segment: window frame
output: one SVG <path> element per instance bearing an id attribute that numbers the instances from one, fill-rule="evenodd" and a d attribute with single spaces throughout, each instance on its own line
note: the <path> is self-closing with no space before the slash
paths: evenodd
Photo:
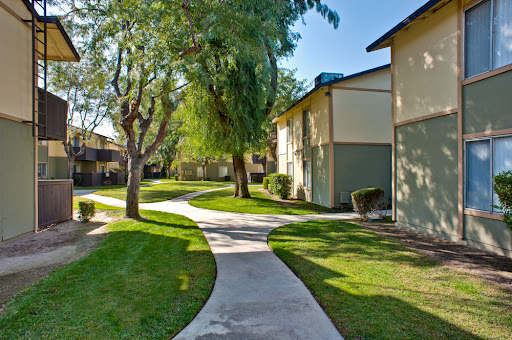
<path id="1" fill-rule="evenodd" d="M 228 170 L 228 166 L 226 165 L 219 165 L 218 168 L 218 174 L 219 178 L 223 178 L 229 174 Z M 221 168 L 226 168 L 226 174 L 223 176 L 221 176 Z"/>
<path id="2" fill-rule="evenodd" d="M 204 174 L 199 175 L 199 172 L 203 172 L 203 167 L 201 166 L 197 166 L 196 172 L 197 176 L 197 178 L 201 178 L 201 179 L 205 177 Z"/>
<path id="3" fill-rule="evenodd" d="M 464 201 L 464 210 L 474 211 L 502 215 L 502 212 L 494 211 L 496 210 L 492 207 L 498 202 L 494 202 L 495 197 L 495 193 L 493 188 L 494 166 L 494 147 L 496 139 L 505 138 L 512 138 L 512 134 L 504 134 L 506 135 L 501 135 L 481 137 L 468 139 L 464 140 Z M 490 141 L 490 177 L 489 179 L 490 201 L 489 210 L 484 210 L 467 207 L 467 193 L 468 169 L 467 144 L 476 141 Z"/>
<path id="4" fill-rule="evenodd" d="M 303 181 L 304 189 L 312 190 L 312 156 L 311 133 L 311 113 L 310 108 L 306 108 L 303 112 L 303 117 L 302 140 L 303 145 L 302 148 L 302 157 L 303 177 Z M 311 162 L 310 163 L 311 175 L 310 173 L 309 181 L 306 180 L 307 173 L 305 163 L 307 161 Z M 306 131 L 305 116 L 305 112 L 309 112 L 309 129 L 310 130 Z M 306 153 L 305 142 L 307 139 L 309 142 L 309 154 Z M 307 182 L 309 182 L 309 186 L 305 186 Z"/>
<path id="5" fill-rule="evenodd" d="M 462 45 L 462 57 L 463 61 L 462 70 L 462 79 L 467 80 L 471 79 L 475 77 L 481 76 L 493 71 L 498 70 L 505 67 L 510 67 L 512 64 L 512 62 L 509 63 L 496 68 L 494 68 L 494 44 L 495 44 L 493 31 L 494 27 L 493 23 L 495 11 L 495 0 L 481 0 L 464 9 L 463 12 L 463 19 L 462 28 L 463 32 Z M 483 72 L 469 76 L 466 75 L 466 67 L 467 63 L 466 48 L 467 35 L 466 28 L 466 16 L 467 12 L 482 4 L 487 1 L 491 2 L 490 3 L 490 16 L 489 20 L 490 24 L 490 34 L 489 57 L 490 55 L 489 64 L 489 69 Z"/>
<path id="6" fill-rule="evenodd" d="M 48 162 L 38 162 L 38 179 L 48 179 L 49 177 L 49 175 Z M 40 171 L 39 170 L 39 166 L 41 166 L 41 170 L 42 170 L 42 165 L 45 165 L 46 172 L 46 176 L 40 176 L 40 172 L 42 175 L 42 171 Z"/>

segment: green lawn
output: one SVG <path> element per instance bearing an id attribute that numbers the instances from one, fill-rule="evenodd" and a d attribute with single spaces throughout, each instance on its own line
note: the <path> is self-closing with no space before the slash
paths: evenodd
<path id="1" fill-rule="evenodd" d="M 179 182 L 173 181 L 165 181 L 165 183 L 148 186 L 140 188 L 140 196 L 139 203 L 148 203 L 164 201 L 193 192 L 228 186 L 226 183 L 220 182 L 183 181 Z M 126 189 L 124 188 L 117 189 L 101 190 L 94 192 L 96 194 L 126 200 Z"/>
<path id="2" fill-rule="evenodd" d="M 181 216 L 165 213 L 143 211 L 141 215 L 147 219 L 143 221 L 127 220 L 111 224 L 108 236 L 93 252 L 83 259 L 57 270 L 25 292 L 18 295 L 5 306 L 5 310 L 0 319 L 0 339 L 39 339 L 48 338 L 71 339 L 99 339 L 126 338 L 147 339 L 151 338 L 168 339 L 189 323 L 207 299 L 213 286 L 215 274 L 215 261 L 205 238 L 193 221 Z"/>
<path id="3" fill-rule="evenodd" d="M 98 202 L 94 202 L 95 204 L 95 209 L 100 210 L 124 210 L 126 209 L 107 205 Z M 73 210 L 75 210 L 79 209 L 78 204 L 79 201 L 87 201 L 89 200 L 79 196 L 73 196 Z"/>
<path id="4" fill-rule="evenodd" d="M 265 194 L 258 190 L 262 186 L 249 186 L 250 193 L 252 197 L 251 199 L 236 199 L 232 198 L 234 192 L 233 188 L 206 193 L 196 197 L 189 201 L 190 205 L 200 208 L 224 211 L 257 214 L 278 214 L 289 215 L 316 214 L 329 211 L 331 209 L 307 202 L 297 200 L 289 201 L 295 206 L 291 207 L 284 206 L 266 196 Z"/>
<path id="5" fill-rule="evenodd" d="M 318 300 L 346 339 L 510 339 L 512 332 L 512 292 L 501 289 L 477 277 L 442 266 L 440 262 L 420 254 L 393 240 L 382 237 L 362 227 L 339 221 L 312 221 L 305 223 L 292 224 L 275 229 L 269 237 L 269 244 L 274 251 L 303 281 Z"/>

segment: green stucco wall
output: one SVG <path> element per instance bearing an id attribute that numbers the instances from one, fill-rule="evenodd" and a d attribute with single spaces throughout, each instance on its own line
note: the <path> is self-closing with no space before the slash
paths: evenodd
<path id="1" fill-rule="evenodd" d="M 312 201 L 317 204 L 326 206 L 330 206 L 329 174 L 329 146 L 312 147 Z"/>
<path id="2" fill-rule="evenodd" d="M 340 207 L 340 192 L 352 192 L 359 189 L 369 187 L 379 187 L 383 188 L 387 199 L 391 200 L 391 146 L 353 145 L 334 145 L 334 177 L 335 185 L 334 189 L 335 195 L 335 206 Z"/>
<path id="3" fill-rule="evenodd" d="M 450 115 L 402 126 L 396 128 L 396 169 L 397 185 L 396 208 L 398 225 L 406 227 L 447 239 L 457 239 L 458 211 L 458 171 L 457 114 Z"/>
<path id="4" fill-rule="evenodd" d="M 48 162 L 48 147 L 46 146 L 38 146 L 38 162 Z"/>
<path id="5" fill-rule="evenodd" d="M 465 236 L 468 244 L 479 248 L 497 253 L 501 255 L 512 257 L 512 232 L 503 221 L 500 221 L 466 215 L 464 218 L 465 232 Z"/>
<path id="6" fill-rule="evenodd" d="M 35 215 L 34 202 L 35 179 L 34 146 L 35 141 L 32 135 L 31 126 L 26 124 L 19 123 L 0 118 L 0 195 L 0 237 L 2 241 L 22 234 L 34 230 Z"/>
<path id="7" fill-rule="evenodd" d="M 511 71 L 464 86 L 463 89 L 463 118 L 464 134 L 476 133 L 486 131 L 508 129 L 512 128 L 512 97 L 510 93 L 512 81 L 512 71 Z"/>
<path id="8" fill-rule="evenodd" d="M 50 178 L 57 179 L 67 179 L 68 175 L 68 159 L 63 157 L 50 157 L 49 160 L 49 174 Z"/>
<path id="9" fill-rule="evenodd" d="M 97 165 L 95 161 L 75 161 L 74 164 L 80 166 L 80 172 L 83 173 L 97 172 Z"/>

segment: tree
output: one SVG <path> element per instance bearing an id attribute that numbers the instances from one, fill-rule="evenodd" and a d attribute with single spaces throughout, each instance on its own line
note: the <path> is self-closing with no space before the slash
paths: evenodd
<path id="1" fill-rule="evenodd" d="M 278 83 L 278 73 L 277 60 L 292 53 L 299 35 L 291 31 L 291 25 L 313 7 L 336 28 L 339 21 L 338 15 L 318 0 L 296 0 L 254 1 L 231 1 L 216 18 L 216 25 L 209 28 L 209 33 L 196 38 L 201 48 L 192 58 L 195 64 L 187 74 L 187 79 L 195 84 L 188 89 L 188 100 L 193 102 L 187 115 L 209 127 L 213 133 L 203 136 L 204 143 L 217 152 L 232 155 L 235 174 L 235 197 L 250 198 L 245 167 L 244 155 L 251 150 L 261 149 L 265 134 L 264 123 L 271 113 L 276 99 Z"/>
<path id="2" fill-rule="evenodd" d="M 141 175 L 144 165 L 155 152 L 166 137 L 170 118 L 178 106 L 180 99 L 176 92 L 185 85 L 176 86 L 180 77 L 179 68 L 183 58 L 195 52 L 199 47 L 194 38 L 194 31 L 190 13 L 190 0 L 186 0 L 181 3 L 177 1 L 159 1 L 111 0 L 107 1 L 85 0 L 78 1 L 65 0 L 60 2 L 67 13 L 64 18 L 74 20 L 75 32 L 79 37 L 84 49 L 88 50 L 93 64 L 105 66 L 107 76 L 111 77 L 111 85 L 117 101 L 117 116 L 125 137 L 128 153 L 128 177 L 126 207 L 126 217 L 140 218 L 138 205 Z M 149 129 L 155 121 L 159 126 L 152 142 L 146 141 Z"/>
<path id="3" fill-rule="evenodd" d="M 158 163 L 162 165 L 162 169 L 165 174 L 167 178 L 170 178 L 171 168 L 177 158 L 180 138 L 181 136 L 179 128 L 181 122 L 175 120 L 171 120 L 167 135 L 160 145 L 155 153 L 151 157 L 149 161 L 150 162 Z M 155 139 L 154 135 L 158 132 L 153 129 L 148 133 L 147 140 L 151 141 Z"/>
<path id="4" fill-rule="evenodd" d="M 108 83 L 101 73 L 85 61 L 79 64 L 63 63 L 51 63 L 50 66 L 52 70 L 49 85 L 52 90 L 60 95 L 65 97 L 68 103 L 67 132 L 67 140 L 63 142 L 64 149 L 68 159 L 68 178 L 72 179 L 75 159 L 85 152 L 87 144 L 91 137 L 94 131 L 105 119 L 109 120 L 111 111 L 115 106 L 115 102 L 113 96 L 107 89 Z M 81 142 L 77 151 L 74 147 L 73 138 L 77 133 L 81 138 Z"/>

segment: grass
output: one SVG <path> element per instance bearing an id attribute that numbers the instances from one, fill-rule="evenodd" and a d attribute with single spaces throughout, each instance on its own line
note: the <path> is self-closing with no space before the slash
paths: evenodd
<path id="1" fill-rule="evenodd" d="M 158 202 L 168 200 L 193 192 L 217 188 L 224 187 L 227 185 L 222 182 L 211 182 L 189 181 L 177 182 L 173 181 L 165 181 L 165 183 L 148 186 L 140 188 L 140 197 L 139 202 L 146 203 Z M 94 192 L 95 194 L 112 197 L 117 199 L 126 200 L 126 189 L 123 188 L 116 189 L 102 190 Z"/>
<path id="2" fill-rule="evenodd" d="M 126 209 L 107 205 L 106 205 L 95 201 L 95 209 L 100 210 L 124 210 Z M 73 210 L 75 210 L 79 209 L 78 204 L 79 201 L 87 201 L 89 200 L 79 196 L 73 196 Z"/>
<path id="3" fill-rule="evenodd" d="M 509 339 L 512 332 L 512 292 L 501 289 L 477 277 L 442 266 L 440 262 L 420 254 L 393 240 L 382 237 L 362 227 L 339 221 L 312 221 L 284 226 L 273 231 L 269 237 L 269 244 L 274 251 L 303 281 L 317 298 L 344 337 L 348 339 Z"/>
<path id="4" fill-rule="evenodd" d="M 215 278 L 215 262 L 205 238 L 193 221 L 181 216 L 165 213 L 143 211 L 144 220 L 125 220 L 109 225 L 110 233 L 97 249 L 84 258 L 53 272 L 49 276 L 17 296 L 6 305 L 0 320 L 0 339 L 31 339 L 56 338 L 65 339 L 105 339 L 118 338 L 159 339 L 170 338 L 190 322 L 209 296 Z"/>
<path id="5" fill-rule="evenodd" d="M 196 197 L 189 201 L 190 205 L 200 208 L 224 211 L 257 214 L 276 214 L 289 215 L 316 214 L 329 211 L 331 209 L 307 202 L 297 200 L 289 201 L 294 207 L 282 205 L 272 199 L 267 197 L 265 194 L 258 190 L 262 186 L 248 186 L 252 199 L 236 199 L 232 198 L 234 192 L 234 188 L 209 192 Z"/>

